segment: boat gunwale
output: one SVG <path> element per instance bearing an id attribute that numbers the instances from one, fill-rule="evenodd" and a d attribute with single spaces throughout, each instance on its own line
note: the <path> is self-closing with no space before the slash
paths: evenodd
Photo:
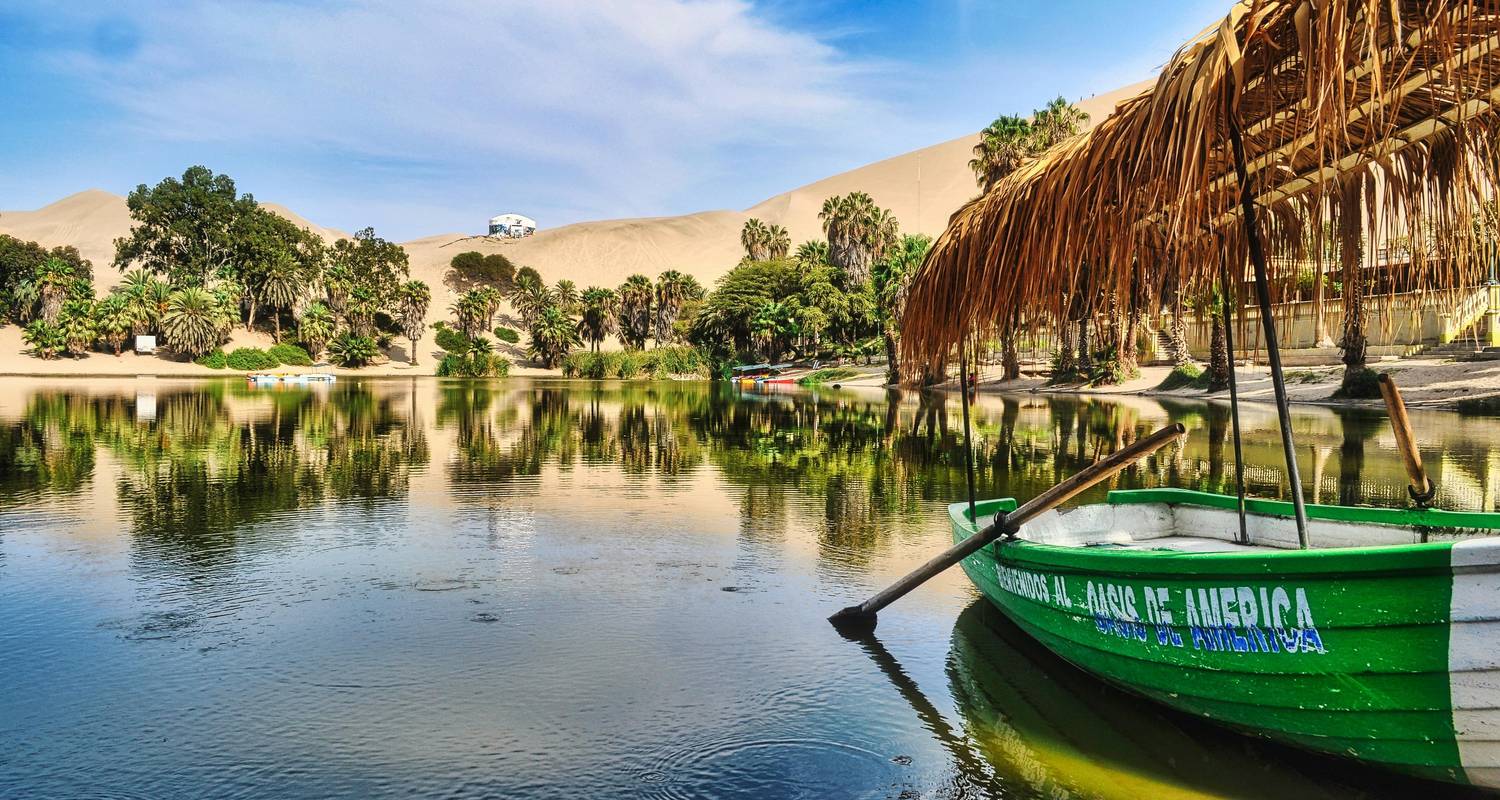
<path id="1" fill-rule="evenodd" d="M 1455 540 L 1318 548 L 1303 550 L 1262 546 L 1250 551 L 1214 552 L 1192 552 L 1167 549 L 1113 548 L 1054 544 L 1017 539 L 985 547 L 991 557 L 999 556 L 1002 545 L 1007 558 L 1033 562 L 1054 568 L 1110 571 L 1130 575 L 1132 564 L 1144 572 L 1238 573 L 1253 564 L 1274 560 L 1276 569 L 1310 573 L 1331 571 L 1412 575 L 1421 572 L 1450 572 L 1448 553 Z M 1500 530 L 1500 513 L 1307 505 L 1309 518 L 1318 520 L 1432 529 L 1465 530 Z M 1112 505 L 1141 504 L 1185 505 L 1226 510 L 1236 509 L 1236 497 L 1183 489 L 1161 488 L 1111 491 L 1104 503 Z M 1247 512 L 1256 516 L 1291 517 L 1293 504 L 1284 501 L 1247 500 Z M 977 528 L 970 518 L 967 501 L 948 505 L 950 520 L 957 530 L 975 532 Z M 1007 497 L 976 502 L 978 516 L 1016 509 L 1016 501 Z M 1434 518 L 1471 523 L 1433 525 Z M 1500 566 L 1500 547 L 1495 547 L 1494 565 Z"/>

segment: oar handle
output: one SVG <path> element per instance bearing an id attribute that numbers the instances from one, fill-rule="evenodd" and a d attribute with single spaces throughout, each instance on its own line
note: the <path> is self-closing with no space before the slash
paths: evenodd
<path id="1" fill-rule="evenodd" d="M 1388 411 L 1396 441 L 1410 484 L 1409 493 L 1419 507 L 1426 507 L 1435 494 L 1435 488 L 1425 473 L 1401 393 L 1389 374 L 1383 372 L 1378 378 L 1379 388 Z"/>
<path id="2" fill-rule="evenodd" d="M 1024 523 L 1113 475 L 1183 434 L 1186 428 L 1180 423 L 1174 423 L 1094 463 L 1027 502 L 1012 512 L 1000 515 L 989 525 L 930 560 L 906 576 L 861 604 L 843 609 L 829 619 L 836 624 L 852 620 L 872 620 L 879 611 L 936 575 L 1004 535 L 1013 535 Z"/>

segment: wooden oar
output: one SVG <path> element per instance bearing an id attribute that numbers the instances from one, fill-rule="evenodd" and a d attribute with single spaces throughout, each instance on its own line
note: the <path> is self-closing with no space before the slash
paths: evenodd
<path id="1" fill-rule="evenodd" d="M 1014 511 L 996 516 L 993 522 L 975 534 L 960 542 L 861 604 L 845 608 L 830 617 L 829 621 L 841 629 L 860 627 L 874 629 L 878 612 L 934 576 L 942 572 L 1001 536 L 1013 535 L 1024 523 L 1111 476 L 1183 434 L 1186 428 L 1180 423 L 1174 423 L 1098 461 L 1027 502 Z"/>
<path id="2" fill-rule="evenodd" d="M 1399 390 L 1389 374 L 1383 373 L 1378 377 L 1379 387 L 1390 417 L 1397 444 L 1409 482 L 1409 494 L 1419 507 L 1426 508 L 1435 495 L 1435 488 L 1425 473 L 1403 400 Z"/>

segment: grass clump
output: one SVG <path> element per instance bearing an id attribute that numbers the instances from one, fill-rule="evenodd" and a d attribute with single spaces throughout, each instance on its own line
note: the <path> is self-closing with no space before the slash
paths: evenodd
<path id="1" fill-rule="evenodd" d="M 1382 397 L 1379 386 L 1379 374 L 1368 368 L 1362 368 L 1351 372 L 1346 372 L 1340 387 L 1332 395 L 1332 399 L 1378 399 Z"/>
<path id="2" fill-rule="evenodd" d="M 216 349 L 199 357 L 194 363 L 208 368 L 217 370 L 224 369 L 227 365 L 227 355 L 220 349 Z"/>
<path id="3" fill-rule="evenodd" d="M 578 352 L 571 353 L 562 361 L 561 368 L 565 377 L 597 380 L 610 378 L 627 379 L 639 378 L 660 379 L 678 375 L 692 375 L 707 377 L 710 367 L 698 349 L 688 346 L 667 346 L 650 351 Z"/>
<path id="4" fill-rule="evenodd" d="M 845 366 L 819 369 L 798 379 L 797 384 L 804 386 L 815 386 L 845 380 L 860 376 L 861 372 L 857 369 Z"/>
<path id="5" fill-rule="evenodd" d="M 517 344 L 520 340 L 519 333 L 513 329 L 503 326 L 495 328 L 493 332 L 497 340 L 510 344 Z"/>
<path id="6" fill-rule="evenodd" d="M 231 369 L 239 371 L 252 371 L 277 368 L 281 363 L 266 352 L 258 348 L 248 347 L 240 347 L 227 354 L 226 365 Z"/>
<path id="7" fill-rule="evenodd" d="M 313 362 L 307 351 L 296 345 L 288 343 L 282 343 L 272 346 L 265 354 L 283 365 L 296 366 L 311 366 Z"/>
<path id="8" fill-rule="evenodd" d="M 440 360 L 435 369 L 435 376 L 442 377 L 480 378 L 491 377 L 507 377 L 512 363 L 503 356 L 477 350 L 465 353 L 446 353 Z"/>
<path id="9" fill-rule="evenodd" d="M 1204 377 L 1205 371 L 1196 364 L 1184 364 L 1176 367 L 1168 374 L 1156 388 L 1160 390 L 1173 390 L 1187 388 L 1203 388 L 1207 385 Z"/>

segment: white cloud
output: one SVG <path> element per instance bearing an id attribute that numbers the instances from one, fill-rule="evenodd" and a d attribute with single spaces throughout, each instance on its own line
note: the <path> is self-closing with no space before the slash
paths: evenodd
<path id="1" fill-rule="evenodd" d="M 128 57 L 73 54 L 68 63 L 103 101 L 121 110 L 131 135 L 183 142 L 263 147 L 297 155 L 451 177 L 472 168 L 475 181 L 510 182 L 544 206 L 610 213 L 660 212 L 704 182 L 733 174 L 736 161 L 780 153 L 882 154 L 868 142 L 850 142 L 850 131 L 892 129 L 891 114 L 871 87 L 884 71 L 876 65 L 854 62 L 817 37 L 778 26 L 741 0 L 552 0 L 543 3 L 418 0 L 345 0 L 329 4 L 239 2 L 125 3 L 111 4 L 111 19 L 131 19 L 140 33 L 138 47 Z M 74 22 L 97 25 L 89 9 L 73 8 Z"/>

